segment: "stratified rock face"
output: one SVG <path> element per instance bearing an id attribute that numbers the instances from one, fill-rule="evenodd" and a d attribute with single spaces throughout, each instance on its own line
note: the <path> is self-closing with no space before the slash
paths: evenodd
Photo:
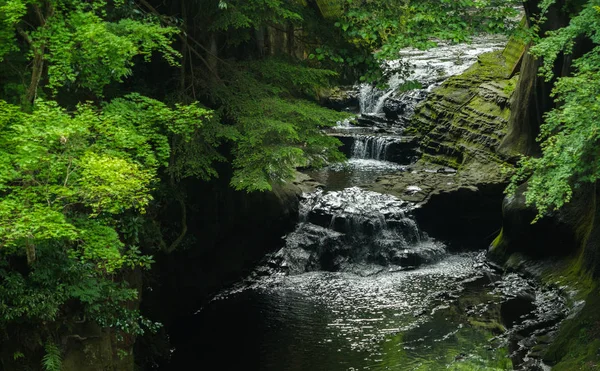
<path id="1" fill-rule="evenodd" d="M 464 73 L 450 78 L 438 88 L 433 90 L 425 101 L 418 106 L 407 131 L 421 136 L 421 149 L 425 160 L 464 170 L 492 163 L 502 163 L 502 159 L 494 152 L 506 133 L 510 110 L 510 98 L 518 77 L 511 76 L 519 59 L 514 57 L 524 48 L 519 42 L 511 41 L 504 50 L 481 55 L 476 63 Z M 488 171 L 490 176 L 499 177 L 501 168 L 497 165 L 498 173 L 492 174 Z"/>
<path id="2" fill-rule="evenodd" d="M 511 104 L 511 97 L 518 78 L 514 75 L 524 48 L 522 44 L 513 40 L 503 50 L 480 55 L 477 61 L 462 74 L 451 77 L 430 92 L 425 100 L 417 106 L 403 134 L 415 135 L 422 158 L 402 173 L 380 176 L 368 189 L 392 194 L 403 199 L 419 203 L 421 207 L 414 213 L 419 224 L 435 238 L 450 242 L 450 246 L 480 248 L 486 246 L 501 227 L 500 213 L 507 176 L 503 170 L 506 158 L 495 151 L 506 134 Z M 446 172 L 447 167 L 457 170 L 456 172 Z"/>
<path id="3" fill-rule="evenodd" d="M 349 269 L 355 264 L 376 264 L 384 266 L 392 265 L 401 268 L 413 267 L 425 263 L 433 262 L 445 254 L 445 247 L 423 235 L 410 215 L 412 205 L 393 196 L 367 191 L 354 187 L 341 191 L 324 193 L 318 192 L 306 195 L 301 207 L 301 218 L 305 221 L 300 223 L 294 232 L 286 236 L 286 246 L 275 255 L 290 274 L 316 270 L 339 271 Z"/>

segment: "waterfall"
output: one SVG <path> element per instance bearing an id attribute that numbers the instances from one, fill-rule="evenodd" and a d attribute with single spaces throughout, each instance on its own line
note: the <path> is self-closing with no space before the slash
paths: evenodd
<path id="1" fill-rule="evenodd" d="M 286 236 L 286 245 L 277 255 L 281 257 L 290 273 L 299 273 L 310 270 L 323 270 L 338 271 L 357 264 L 369 264 L 392 265 L 402 267 L 414 266 L 435 261 L 445 254 L 445 248 L 442 244 L 430 239 L 420 231 L 416 222 L 411 215 L 412 205 L 393 196 L 362 190 L 356 186 L 339 191 L 326 192 L 320 191 L 305 195 L 300 207 L 301 220 L 295 231 Z"/>
<path id="2" fill-rule="evenodd" d="M 387 83 L 389 88 L 383 90 L 369 84 L 361 84 L 359 97 L 360 113 L 363 114 L 379 114 L 383 112 L 383 108 L 385 101 L 393 95 L 400 85 L 406 81 L 397 74 L 394 74 Z"/>
<path id="3" fill-rule="evenodd" d="M 394 143 L 396 140 L 392 138 L 380 136 L 368 136 L 358 135 L 354 137 L 352 149 L 352 158 L 359 159 L 371 159 L 384 161 L 386 159 L 387 151 L 389 144 Z"/>

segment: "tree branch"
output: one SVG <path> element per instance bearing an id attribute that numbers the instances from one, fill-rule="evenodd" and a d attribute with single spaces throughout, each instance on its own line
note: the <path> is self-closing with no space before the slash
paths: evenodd
<path id="1" fill-rule="evenodd" d="M 214 70 L 206 59 L 196 50 L 189 45 L 189 41 L 190 41 L 199 47 L 205 52 L 210 55 L 211 55 L 222 63 L 227 63 L 213 54 L 210 50 L 190 36 L 189 36 L 187 32 L 179 26 L 174 24 L 167 19 L 150 4 L 145 0 L 138 0 L 143 6 L 147 8 L 150 12 L 158 17 L 169 26 L 177 28 L 180 32 L 178 36 L 182 42 L 186 44 L 187 48 L 202 61 L 202 62 L 217 79 L 219 79 L 218 74 Z"/>

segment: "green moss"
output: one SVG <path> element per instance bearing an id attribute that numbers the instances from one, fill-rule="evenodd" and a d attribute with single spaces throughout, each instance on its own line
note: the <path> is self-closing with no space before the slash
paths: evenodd
<path id="1" fill-rule="evenodd" d="M 501 249 L 504 244 L 503 235 L 503 229 L 501 229 L 500 232 L 493 241 L 491 245 L 492 247 L 492 251 L 496 250 L 497 251 Z"/>
<path id="2" fill-rule="evenodd" d="M 543 282 L 561 287 L 566 285 L 578 293 L 571 300 L 583 300 L 598 286 L 592 277 L 583 267 L 583 254 L 579 254 L 578 256 L 565 260 L 558 265 L 546 270 L 541 277 Z"/>
<path id="3" fill-rule="evenodd" d="M 508 121 L 510 114 L 510 110 L 505 108 L 500 107 L 499 105 L 494 102 L 487 101 L 482 97 L 477 96 L 469 102 L 468 106 L 478 112 L 503 119 Z"/>
<path id="4" fill-rule="evenodd" d="M 573 318 L 567 319 L 562 323 L 557 339 L 549 348 L 544 355 L 544 360 L 551 363 L 557 363 L 552 369 L 556 371 L 589 370 L 600 370 L 600 310 L 600 293 L 596 287 L 586 297 L 586 304 L 579 314 Z"/>
<path id="5" fill-rule="evenodd" d="M 497 321 L 494 320 L 490 321 L 480 321 L 473 319 L 469 319 L 469 324 L 474 327 L 489 331 L 494 334 L 500 334 L 505 333 L 506 329 L 502 324 Z"/>
<path id="6" fill-rule="evenodd" d="M 478 57 L 478 62 L 468 69 L 461 77 L 470 77 L 480 81 L 487 81 L 495 79 L 500 79 L 507 78 L 512 68 L 509 69 L 506 64 L 504 56 L 502 55 L 502 51 L 497 51 L 493 52 L 485 53 Z"/>
<path id="7" fill-rule="evenodd" d="M 522 39 L 514 36 L 509 39 L 509 41 L 502 53 L 503 58 L 504 57 L 507 69 L 512 70 L 516 64 L 517 64 L 523 53 L 526 45 L 525 41 Z M 524 25 L 524 22 L 521 23 Z"/>
<path id="8" fill-rule="evenodd" d="M 461 163 L 459 163 L 457 158 L 439 154 L 435 155 L 424 153 L 422 157 L 423 161 L 433 163 L 452 168 L 457 169 L 461 168 Z"/>
<path id="9" fill-rule="evenodd" d="M 600 309 L 600 293 L 597 283 L 583 267 L 583 253 L 546 270 L 542 275 L 542 281 L 559 287 L 568 287 L 576 292 L 569 298 L 570 304 L 583 300 L 585 301 L 585 305 L 578 314 L 565 320 L 560 326 L 557 337 L 544 353 L 543 358 L 548 364 L 555 364 L 552 370 L 561 371 L 584 370 L 600 370 Z"/>
<path id="10" fill-rule="evenodd" d="M 515 77 L 507 81 L 506 84 L 503 89 L 503 91 L 507 96 L 511 96 L 514 91 L 515 91 L 518 79 Z"/>

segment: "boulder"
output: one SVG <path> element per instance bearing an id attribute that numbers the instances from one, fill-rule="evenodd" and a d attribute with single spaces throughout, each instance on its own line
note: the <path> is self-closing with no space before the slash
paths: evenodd
<path id="1" fill-rule="evenodd" d="M 383 111 L 385 116 L 388 120 L 397 120 L 400 116 L 404 114 L 406 110 L 406 103 L 400 100 L 394 99 L 387 99 L 384 103 L 383 107 Z"/>

